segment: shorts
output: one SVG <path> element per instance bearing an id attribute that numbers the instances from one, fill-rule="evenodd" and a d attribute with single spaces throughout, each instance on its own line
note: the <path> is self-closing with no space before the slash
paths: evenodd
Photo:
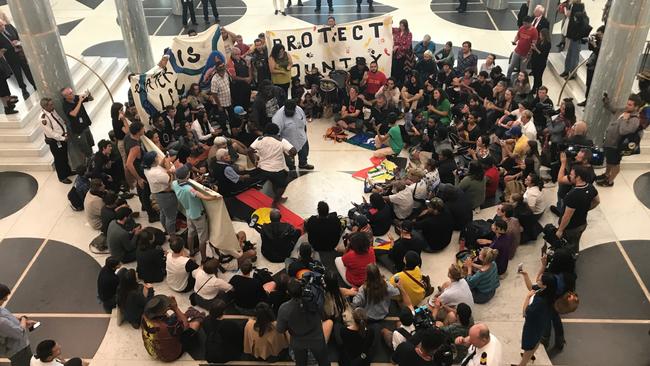
<path id="1" fill-rule="evenodd" d="M 274 188 L 279 188 L 288 186 L 288 173 L 285 169 L 277 172 L 271 172 L 262 170 L 262 176 L 267 179 L 271 182 Z"/>
<path id="2" fill-rule="evenodd" d="M 619 165 L 621 160 L 621 156 L 620 151 L 616 148 L 606 147 L 605 146 L 604 151 L 607 166 L 608 165 Z"/>
<path id="3" fill-rule="evenodd" d="M 193 237 L 195 233 L 198 237 L 200 245 L 208 242 L 209 238 L 209 231 L 207 219 L 205 214 L 202 214 L 199 218 L 195 219 L 187 219 L 187 225 L 188 233 L 187 231 L 188 239 Z"/>

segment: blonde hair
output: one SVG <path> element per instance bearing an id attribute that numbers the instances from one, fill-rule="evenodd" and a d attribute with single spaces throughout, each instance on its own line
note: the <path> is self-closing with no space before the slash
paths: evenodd
<path id="1" fill-rule="evenodd" d="M 433 54 L 430 50 L 426 50 L 423 54 L 423 56 L 427 56 L 428 57 L 433 58 Z"/>
<path id="2" fill-rule="evenodd" d="M 9 18 L 7 14 L 3 11 L 0 11 L 0 20 L 4 21 L 6 24 L 10 24 L 11 23 Z"/>
<path id="3" fill-rule="evenodd" d="M 490 264 L 495 260 L 499 253 L 498 249 L 488 248 L 483 248 L 480 253 L 483 257 L 482 261 L 484 265 Z"/>

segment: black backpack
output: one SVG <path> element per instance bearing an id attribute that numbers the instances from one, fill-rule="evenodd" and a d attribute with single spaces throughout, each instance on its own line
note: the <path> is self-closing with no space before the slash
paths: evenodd
<path id="1" fill-rule="evenodd" d="M 325 298 L 324 279 L 322 274 L 314 271 L 304 272 L 301 280 L 303 285 L 302 295 L 301 299 L 303 307 L 310 313 L 320 313 L 323 309 Z"/>

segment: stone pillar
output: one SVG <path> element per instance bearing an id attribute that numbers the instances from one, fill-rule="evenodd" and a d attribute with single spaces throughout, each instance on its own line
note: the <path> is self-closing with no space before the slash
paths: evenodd
<path id="1" fill-rule="evenodd" d="M 486 0 L 485 4 L 488 9 L 495 10 L 501 10 L 506 9 L 510 6 L 507 0 Z"/>
<path id="2" fill-rule="evenodd" d="M 60 90 L 65 87 L 74 87 L 58 30 L 49 0 L 9 0 L 8 4 L 16 27 L 20 35 L 21 43 L 36 84 L 39 96 L 52 98 L 59 113 L 63 116 L 62 101 Z"/>
<path id="3" fill-rule="evenodd" d="M 154 67 L 154 61 L 149 38 L 149 34 L 145 18 L 142 1 L 138 0 L 115 0 L 118 18 L 124 40 L 129 62 L 129 68 L 132 73 L 143 73 Z"/>
<path id="4" fill-rule="evenodd" d="M 550 24 L 549 30 L 551 35 L 553 33 L 553 29 L 556 22 L 561 21 L 563 15 L 557 13 L 557 8 L 559 3 L 558 0 L 542 0 L 541 4 L 545 7 L 545 15 Z M 531 15 L 534 8 L 534 7 L 531 10 Z M 555 46 L 554 44 L 551 46 Z M 559 29 L 558 32 L 559 34 Z"/>
<path id="5" fill-rule="evenodd" d="M 626 1 L 614 1 L 611 8 L 590 91 L 585 110 L 584 117 L 589 126 L 589 135 L 597 145 L 603 141 L 605 129 L 614 115 L 603 107 L 602 100 L 603 94 L 607 93 L 610 101 L 610 105 L 617 110 L 622 110 L 632 89 L 633 82 L 638 71 L 639 62 L 650 26 L 650 0 L 630 0 Z"/>
<path id="6" fill-rule="evenodd" d="M 178 16 L 182 15 L 182 9 L 181 0 L 170 0 L 171 2 L 172 14 L 174 15 L 178 15 Z"/>

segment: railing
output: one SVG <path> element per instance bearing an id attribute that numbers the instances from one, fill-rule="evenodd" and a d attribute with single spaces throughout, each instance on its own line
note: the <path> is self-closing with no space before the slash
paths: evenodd
<path id="1" fill-rule="evenodd" d="M 577 72 L 579 68 L 583 66 L 589 59 L 590 58 L 588 58 L 584 60 L 569 73 L 566 78 L 563 84 L 560 92 L 558 98 L 557 105 L 561 105 L 560 104 L 562 100 L 562 95 L 567 83 L 568 83 Z"/>
<path id="2" fill-rule="evenodd" d="M 82 60 L 76 57 L 66 53 L 65 55 L 75 60 L 92 72 L 100 81 L 106 90 L 111 100 L 111 103 L 114 103 L 114 99 L 110 89 L 106 83 L 98 73 L 96 72 L 88 65 Z"/>

